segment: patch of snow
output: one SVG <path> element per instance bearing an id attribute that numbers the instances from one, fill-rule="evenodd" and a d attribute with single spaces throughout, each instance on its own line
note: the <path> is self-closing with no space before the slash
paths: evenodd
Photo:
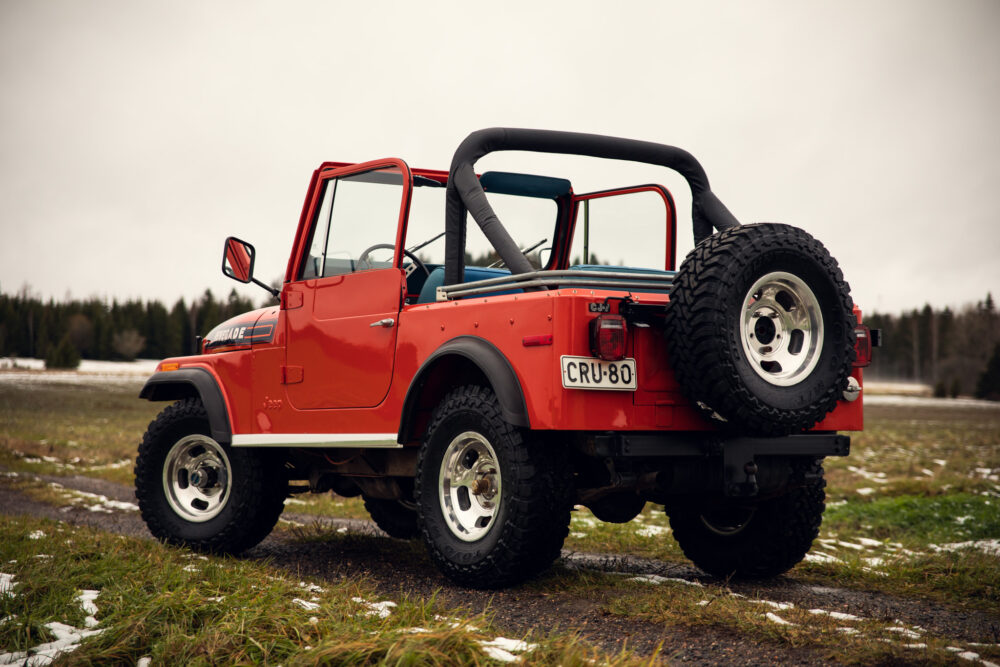
<path id="1" fill-rule="evenodd" d="M 796 625 L 783 619 L 775 614 L 771 612 L 766 612 L 765 617 L 770 621 L 780 625 Z"/>
<path id="2" fill-rule="evenodd" d="M 152 661 L 151 657 L 146 656 L 139 659 L 135 667 L 151 667 Z"/>
<path id="3" fill-rule="evenodd" d="M 291 498 L 286 498 L 284 501 L 284 505 L 307 505 L 307 502 L 299 499 Z"/>
<path id="4" fill-rule="evenodd" d="M 860 631 L 854 628 L 848 627 L 837 627 L 836 631 L 849 635 L 855 635 L 860 634 Z"/>
<path id="5" fill-rule="evenodd" d="M 856 489 L 856 493 L 863 496 L 868 496 L 875 492 L 875 489 L 866 487 Z"/>
<path id="6" fill-rule="evenodd" d="M 45 538 L 46 534 L 41 530 L 37 530 L 32 532 L 27 537 L 32 540 L 37 540 Z"/>
<path id="7" fill-rule="evenodd" d="M 995 410 L 1000 409 L 1000 402 L 961 398 L 955 399 L 932 398 L 911 396 L 889 396 L 868 394 L 865 398 L 865 405 L 871 405 L 899 407 L 928 408 L 932 407 L 941 408 L 954 408 L 988 410 Z"/>
<path id="8" fill-rule="evenodd" d="M 878 547 L 883 546 L 883 542 L 878 540 L 873 539 L 864 537 L 857 537 L 856 541 L 861 544 L 868 547 Z"/>
<path id="9" fill-rule="evenodd" d="M 581 539 L 586 537 L 588 533 L 582 532 L 571 532 L 570 531 L 569 536 L 577 539 Z"/>
<path id="10" fill-rule="evenodd" d="M 0 573 L 0 597 L 14 597 L 15 595 L 14 591 L 13 591 L 15 575 L 3 573 Z"/>
<path id="11" fill-rule="evenodd" d="M 664 577 L 660 575 L 652 574 L 648 574 L 646 575 L 638 575 L 631 578 L 628 580 L 659 585 L 664 583 L 671 582 L 697 587 L 704 587 L 701 583 L 696 581 L 692 581 L 680 578 L 672 577 Z"/>
<path id="12" fill-rule="evenodd" d="M 85 626 L 88 628 L 93 628 L 97 626 L 96 614 L 98 613 L 98 608 L 94 602 L 100 594 L 100 591 L 94 590 L 82 590 L 76 599 L 79 602 L 82 609 L 87 616 L 85 620 Z"/>
<path id="13" fill-rule="evenodd" d="M 669 534 L 672 530 L 666 526 L 648 525 L 650 526 L 644 526 L 636 531 L 636 534 L 643 537 L 657 537 Z"/>
<path id="14" fill-rule="evenodd" d="M 977 549 L 989 555 L 1000 556 L 1000 539 L 983 539 L 985 540 L 970 541 L 954 543 L 950 543 L 941 545 L 932 544 L 928 546 L 935 552 L 941 552 L 945 551 L 952 552 L 960 550 L 973 549 Z"/>
<path id="15" fill-rule="evenodd" d="M 197 566 L 193 565 L 188 565 L 181 569 L 183 569 L 183 571 L 189 572 L 196 573 L 200 572 L 200 570 Z"/>
<path id="16" fill-rule="evenodd" d="M 904 644 L 902 647 L 912 649 L 927 649 L 927 643 L 914 643 L 912 644 Z"/>
<path id="17" fill-rule="evenodd" d="M 838 558 L 828 554 L 820 552 L 810 552 L 805 555 L 804 559 L 806 562 L 819 563 L 843 563 L 844 561 Z"/>
<path id="18" fill-rule="evenodd" d="M 705 606 L 709 605 L 710 601 L 708 600 L 702 600 L 697 603 L 697 606 Z"/>
<path id="19" fill-rule="evenodd" d="M 785 610 L 794 608 L 796 606 L 794 604 L 790 603 L 777 602 L 768 600 L 760 599 L 752 600 L 750 602 L 767 605 L 779 610 Z"/>
<path id="20" fill-rule="evenodd" d="M 925 475 L 930 477 L 934 477 L 935 473 L 927 468 L 923 468 L 922 470 L 921 468 L 921 473 Z"/>
<path id="21" fill-rule="evenodd" d="M 859 551 L 865 550 L 865 546 L 849 542 L 841 541 L 837 541 L 837 544 L 844 547 Z"/>
<path id="22" fill-rule="evenodd" d="M 478 641 L 484 652 L 491 658 L 503 662 L 514 662 L 520 660 L 514 653 L 528 653 L 537 648 L 537 644 L 529 644 L 520 640 L 514 640 L 501 637 L 498 637 L 490 641 Z"/>
<path id="23" fill-rule="evenodd" d="M 909 639 L 920 639 L 922 635 L 916 631 L 903 627 L 896 626 L 885 628 L 891 632 L 895 632 L 901 634 L 905 637 Z"/>
<path id="24" fill-rule="evenodd" d="M 320 586 L 313 583 L 299 582 L 298 586 L 308 592 L 313 593 L 323 593 L 327 591 Z"/>
<path id="25" fill-rule="evenodd" d="M 383 620 L 391 615 L 391 609 L 397 606 L 396 602 L 389 601 L 385 601 L 374 603 L 365 600 L 359 597 L 351 597 L 353 602 L 360 604 L 366 608 L 365 615 L 370 616 L 377 616 Z"/>
<path id="26" fill-rule="evenodd" d="M 823 615 L 828 616 L 836 620 L 849 621 L 859 621 L 863 620 L 862 618 L 852 614 L 842 612 L 830 611 L 822 609 L 810 609 L 809 613 L 816 615 Z"/>
<path id="27" fill-rule="evenodd" d="M 320 605 L 316 603 L 301 599 L 302 598 L 294 598 L 292 601 L 293 603 L 298 605 L 304 609 L 308 611 L 315 611 L 320 609 Z"/>

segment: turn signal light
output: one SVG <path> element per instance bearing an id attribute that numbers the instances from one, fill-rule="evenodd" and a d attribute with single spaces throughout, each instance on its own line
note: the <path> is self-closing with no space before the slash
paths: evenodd
<path id="1" fill-rule="evenodd" d="M 627 327 L 624 319 L 621 315 L 605 314 L 592 320 L 590 324 L 590 343 L 592 356 L 609 361 L 616 361 L 626 358 L 626 341 Z"/>

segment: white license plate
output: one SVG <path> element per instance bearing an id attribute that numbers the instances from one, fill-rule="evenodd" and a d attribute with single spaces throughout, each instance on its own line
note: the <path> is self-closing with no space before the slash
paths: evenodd
<path id="1" fill-rule="evenodd" d="M 635 391 L 637 387 L 636 380 L 636 361 L 630 358 L 617 361 L 605 361 L 593 357 L 573 356 L 561 356 L 562 384 L 563 388 L 580 389 Z"/>

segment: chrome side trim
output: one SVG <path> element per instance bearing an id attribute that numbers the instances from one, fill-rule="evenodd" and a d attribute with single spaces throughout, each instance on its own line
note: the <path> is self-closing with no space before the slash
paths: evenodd
<path id="1" fill-rule="evenodd" d="M 329 448 L 372 448 L 395 449 L 404 447 L 397 442 L 397 433 L 326 434 L 293 434 L 233 434 L 232 439 L 232 447 L 306 447 Z"/>

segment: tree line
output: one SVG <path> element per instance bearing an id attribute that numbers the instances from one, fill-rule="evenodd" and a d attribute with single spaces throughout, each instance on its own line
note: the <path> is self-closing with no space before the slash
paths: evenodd
<path id="1" fill-rule="evenodd" d="M 131 360 L 140 356 L 155 359 L 196 353 L 196 339 L 229 318 L 257 307 L 250 299 L 240 296 L 234 288 L 225 300 L 217 299 L 209 290 L 189 304 L 182 297 L 169 308 L 159 301 L 86 299 L 61 302 L 41 300 L 26 287 L 11 295 L 0 292 L 0 356 L 43 358 L 49 367 L 76 367 L 80 359 L 111 360 Z M 925 308 L 896 315 L 876 313 L 864 317 L 866 325 L 882 330 L 885 345 L 874 352 L 872 363 L 866 374 L 869 379 L 918 382 L 930 385 L 938 396 L 974 395 L 1000 399 L 1000 317 L 991 294 L 984 300 L 957 310 Z M 469 263 L 488 264 L 491 257 L 468 257 Z"/>
<path id="2" fill-rule="evenodd" d="M 89 299 L 60 302 L 42 300 L 25 287 L 15 294 L 0 293 L 0 356 L 44 358 L 48 367 L 75 368 L 81 359 L 108 360 L 132 360 L 140 356 L 155 359 L 196 353 L 196 336 L 203 336 L 221 321 L 258 307 L 250 300 L 239 296 L 234 289 L 225 300 L 219 300 L 208 289 L 200 298 L 188 304 L 182 297 L 169 308 L 159 301 Z"/>
<path id="3" fill-rule="evenodd" d="M 954 310 L 950 308 L 934 309 L 929 305 L 899 315 L 879 314 L 866 315 L 863 320 L 869 327 L 881 329 L 885 346 L 874 351 L 872 363 L 865 376 L 869 379 L 918 382 L 930 385 L 938 396 L 974 395 L 985 398 L 1000 399 L 1000 321 L 992 295 L 988 294 L 985 300 Z"/>

